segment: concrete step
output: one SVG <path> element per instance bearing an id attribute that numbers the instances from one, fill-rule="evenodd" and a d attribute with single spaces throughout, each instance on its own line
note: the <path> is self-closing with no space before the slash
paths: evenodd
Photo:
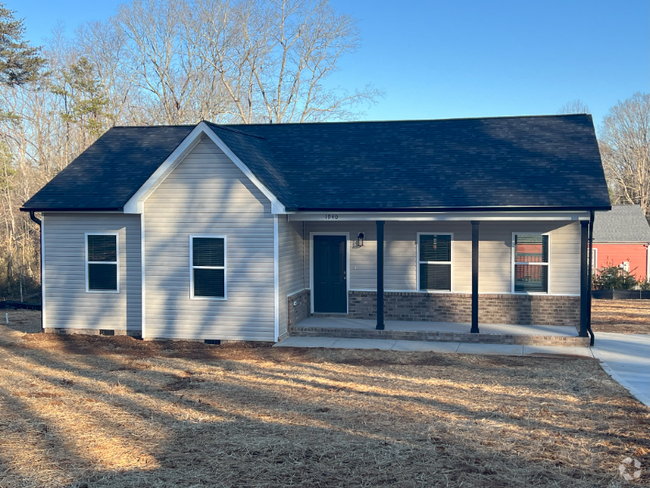
<path id="1" fill-rule="evenodd" d="M 319 337 L 342 338 L 400 340 L 442 342 L 473 343 L 482 344 L 500 344 L 523 345 L 577 347 L 589 347 L 590 339 L 576 336 L 548 335 L 485 334 L 487 333 L 472 334 L 468 332 L 415 331 L 397 330 L 373 330 L 354 328 L 346 328 L 306 327 L 294 326 L 289 329 L 289 336 L 294 337 Z"/>

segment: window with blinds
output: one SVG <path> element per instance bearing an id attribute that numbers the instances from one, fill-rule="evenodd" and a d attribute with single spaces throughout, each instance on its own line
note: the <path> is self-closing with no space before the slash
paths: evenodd
<path id="1" fill-rule="evenodd" d="M 118 247 L 116 234 L 86 234 L 87 282 L 87 291 L 92 292 L 118 292 Z"/>
<path id="2" fill-rule="evenodd" d="M 513 278 L 514 282 L 513 286 L 516 293 L 548 293 L 549 251 L 549 236 L 541 234 L 523 233 L 514 235 L 514 269 Z"/>
<path id="3" fill-rule="evenodd" d="M 191 254 L 190 252 L 191 266 L 191 298 L 209 298 L 226 299 L 226 241 L 225 237 L 203 237 L 191 236 L 190 240 Z"/>
<path id="4" fill-rule="evenodd" d="M 419 291 L 451 291 L 451 272 L 452 258 L 451 254 L 452 234 L 419 234 L 418 251 L 418 267 Z"/>

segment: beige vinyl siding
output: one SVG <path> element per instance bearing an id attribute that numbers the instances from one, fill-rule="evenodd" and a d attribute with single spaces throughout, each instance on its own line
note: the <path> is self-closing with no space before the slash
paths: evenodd
<path id="1" fill-rule="evenodd" d="M 555 295 L 578 295 L 580 291 L 580 222 L 565 223 L 555 222 L 484 222 L 480 224 L 479 281 L 479 293 L 512 293 L 512 245 L 513 233 L 537 232 L 549 234 L 550 258 L 549 281 L 549 293 Z"/>
<path id="2" fill-rule="evenodd" d="M 275 329 L 274 272 L 274 239 L 273 216 L 270 212 L 270 202 L 211 140 L 204 138 L 155 190 L 144 204 L 145 226 L 145 336 L 149 338 L 160 338 L 273 341 Z M 189 244 L 190 236 L 226 236 L 226 275 L 227 299 L 190 299 L 190 267 Z"/>
<path id="3" fill-rule="evenodd" d="M 303 222 L 287 222 L 284 215 L 278 215 L 279 261 L 279 335 L 281 336 L 287 332 L 288 314 L 287 296 L 307 288 L 305 281 L 304 268 L 305 255 L 304 257 Z"/>
<path id="4" fill-rule="evenodd" d="M 551 251 L 550 262 L 550 294 L 579 294 L 580 226 L 579 222 L 497 222 L 485 221 L 480 223 L 479 268 L 479 293 L 511 293 L 512 239 L 513 232 L 550 232 Z M 452 233 L 452 293 L 471 293 L 471 222 L 389 222 L 385 223 L 385 291 L 417 291 L 417 233 Z M 315 232 L 349 233 L 352 243 L 348 248 L 350 263 L 350 290 L 376 290 L 376 226 L 374 222 L 305 222 L 305 239 L 310 239 L 310 233 Z M 365 233 L 364 247 L 353 247 L 359 232 Z M 306 246 L 307 273 L 310 265 L 309 246 Z"/>
<path id="5" fill-rule="evenodd" d="M 550 276 L 550 290 L 552 294 L 570 294 L 579 295 L 580 291 L 580 252 L 581 240 L 580 223 L 574 223 L 556 229 L 551 232 L 551 240 L 550 259 L 551 263 Z"/>
<path id="6" fill-rule="evenodd" d="M 43 259 L 44 275 L 43 284 L 45 311 L 45 328 L 99 329 L 140 331 L 141 311 L 140 215 L 93 213 L 47 213 L 43 216 Z M 86 233 L 118 233 L 119 293 L 109 292 L 86 292 L 86 247 L 85 237 Z"/>

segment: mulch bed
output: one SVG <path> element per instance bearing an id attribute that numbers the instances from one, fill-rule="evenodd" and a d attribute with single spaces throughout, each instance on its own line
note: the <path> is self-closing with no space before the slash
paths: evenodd
<path id="1" fill-rule="evenodd" d="M 628 455 L 642 462 L 643 472 L 635 486 L 650 486 L 650 412 L 603 372 L 596 360 L 575 358 L 553 359 L 372 351 L 272 348 L 267 345 L 227 344 L 220 346 L 183 342 L 145 342 L 126 337 L 70 336 L 18 333 L 0 325 L 0 487 L 50 486 L 54 487 L 281 486 L 364 486 L 573 487 L 628 486 L 618 469 Z"/>

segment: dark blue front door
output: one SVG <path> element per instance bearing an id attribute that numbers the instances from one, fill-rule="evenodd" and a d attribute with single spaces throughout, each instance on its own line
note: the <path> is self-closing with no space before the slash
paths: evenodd
<path id="1" fill-rule="evenodd" d="M 314 267 L 314 313 L 347 313 L 346 259 L 346 238 L 342 236 L 314 236 L 314 255 L 313 259 Z"/>

